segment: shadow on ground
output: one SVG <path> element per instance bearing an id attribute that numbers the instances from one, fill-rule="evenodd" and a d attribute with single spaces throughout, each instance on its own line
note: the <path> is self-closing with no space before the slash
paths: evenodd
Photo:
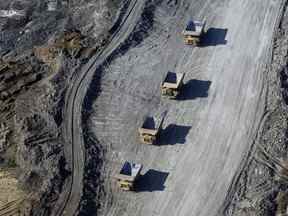
<path id="1" fill-rule="evenodd" d="M 227 44 L 226 36 L 228 31 L 228 29 L 216 28 L 209 28 L 205 34 L 204 34 L 202 39 L 201 40 L 200 47 L 212 46 L 223 45 Z"/>
<path id="2" fill-rule="evenodd" d="M 169 174 L 168 172 L 164 172 L 152 169 L 149 169 L 145 174 L 140 177 L 136 184 L 135 191 L 138 192 L 142 192 L 149 191 L 147 192 L 159 191 L 163 191 L 165 188 L 165 182 Z"/>
<path id="3" fill-rule="evenodd" d="M 179 100 L 189 100 L 197 98 L 208 97 L 208 93 L 211 83 L 211 81 L 207 81 L 201 80 L 193 79 L 184 84 L 178 97 L 176 98 Z"/>
<path id="4" fill-rule="evenodd" d="M 180 144 L 184 144 L 186 140 L 186 136 L 187 136 L 191 128 L 191 126 L 185 126 L 179 125 L 171 124 L 163 130 L 161 132 L 159 144 L 160 146 L 163 145 L 171 145 Z"/>

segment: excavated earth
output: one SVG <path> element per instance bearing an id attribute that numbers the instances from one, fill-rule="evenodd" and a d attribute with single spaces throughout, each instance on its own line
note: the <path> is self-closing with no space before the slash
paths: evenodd
<path id="1" fill-rule="evenodd" d="M 104 0 L 78 1 L 36 1 L 16 0 L 8 1 L 0 0 L 0 7 L 0 135 L 0 174 L 1 178 L 0 199 L 0 215 L 51 215 L 56 202 L 71 173 L 71 168 L 64 156 L 65 140 L 63 136 L 63 109 L 65 102 L 65 94 L 70 83 L 72 75 L 76 73 L 83 64 L 102 47 L 109 34 L 107 26 L 111 26 L 118 6 L 113 0 L 109 1 Z"/>

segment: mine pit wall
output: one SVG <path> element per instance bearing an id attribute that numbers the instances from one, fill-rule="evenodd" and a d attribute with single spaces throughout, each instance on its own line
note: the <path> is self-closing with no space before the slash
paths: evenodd
<path id="1" fill-rule="evenodd" d="M 266 75 L 267 94 L 266 95 L 265 118 L 263 125 L 253 146 L 246 164 L 241 174 L 235 181 L 235 187 L 231 190 L 234 194 L 229 205 L 225 207 L 225 211 L 224 215 L 233 215 L 237 216 L 248 215 L 254 215 L 269 216 L 274 215 L 278 216 L 287 214 L 288 200 L 288 177 L 286 168 L 288 168 L 285 163 L 288 159 L 288 66 L 288 42 L 287 38 L 288 34 L 288 1 L 284 0 L 283 5 L 282 12 L 279 17 L 278 24 L 275 29 L 273 46 L 271 60 L 271 65 L 267 68 Z"/>

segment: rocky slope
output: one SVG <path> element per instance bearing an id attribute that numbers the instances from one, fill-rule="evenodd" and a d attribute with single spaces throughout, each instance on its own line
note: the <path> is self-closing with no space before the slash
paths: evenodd
<path id="1" fill-rule="evenodd" d="M 0 143 L 0 166 L 6 171 L 10 166 L 17 170 L 17 177 L 19 181 L 13 189 L 24 190 L 31 207 L 30 215 L 49 215 L 52 207 L 61 192 L 66 177 L 70 175 L 69 167 L 66 162 L 63 151 L 64 141 L 62 137 L 62 109 L 65 102 L 65 92 L 70 79 L 87 60 L 100 49 L 104 41 L 109 35 L 108 31 L 113 21 L 113 15 L 116 11 L 116 4 L 111 0 L 69 1 L 26 1 L 16 0 L 8 2 L 0 0 L 0 58 Z"/>

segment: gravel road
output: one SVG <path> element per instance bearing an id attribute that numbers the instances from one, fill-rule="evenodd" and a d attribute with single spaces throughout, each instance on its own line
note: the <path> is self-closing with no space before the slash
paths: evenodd
<path id="1" fill-rule="evenodd" d="M 114 49 L 118 47 L 133 30 L 133 25 L 137 20 L 138 16 L 137 11 L 141 10 L 143 3 L 137 0 L 130 3 L 126 13 L 119 25 L 119 27 L 113 35 L 110 42 L 101 53 L 89 60 L 89 61 L 80 72 L 75 75 L 70 82 L 71 84 L 68 88 L 65 101 L 66 101 L 64 113 L 64 122 L 65 122 L 63 130 L 66 143 L 65 148 L 65 155 L 71 167 L 72 173 L 71 179 L 69 179 L 69 182 L 65 187 L 63 192 L 53 212 L 53 215 L 75 215 L 77 212 L 82 194 L 83 188 L 83 178 L 85 158 L 84 152 L 84 143 L 82 127 L 82 113 L 84 105 L 84 100 L 96 69 L 110 56 Z"/>
<path id="2" fill-rule="evenodd" d="M 111 216 L 159 215 L 164 216 L 202 216 L 221 215 L 229 199 L 228 195 L 233 188 L 233 181 L 240 174 L 242 166 L 256 136 L 264 115 L 266 88 L 266 65 L 271 61 L 271 50 L 273 35 L 283 1 L 279 0 L 180 0 L 158 0 L 141 3 L 135 8 L 127 31 L 121 35 L 121 47 L 119 41 L 111 45 L 106 56 L 110 55 L 109 62 L 102 67 L 101 91 L 93 106 L 95 111 L 91 117 L 91 128 L 100 142 L 108 149 L 106 188 L 108 195 L 104 214 Z M 120 192 L 114 185 L 112 177 L 119 165 L 123 160 L 132 160 L 144 164 L 143 175 L 139 182 L 137 193 Z M 137 129 L 141 124 L 144 116 L 148 114 L 158 114 L 168 110 L 159 146 L 149 146 L 140 144 L 137 135 Z M 179 100 L 171 101 L 160 98 L 159 86 L 167 71 L 186 72 L 184 91 Z M 206 19 L 208 30 L 204 46 L 194 48 L 184 45 L 181 36 L 185 23 L 192 17 L 198 19 Z M 124 41 L 125 37 L 131 32 L 132 27 L 133 33 Z M 94 69 L 100 65 L 95 65 Z"/>

